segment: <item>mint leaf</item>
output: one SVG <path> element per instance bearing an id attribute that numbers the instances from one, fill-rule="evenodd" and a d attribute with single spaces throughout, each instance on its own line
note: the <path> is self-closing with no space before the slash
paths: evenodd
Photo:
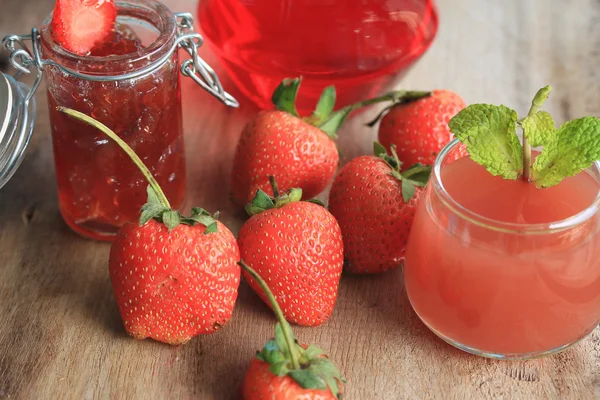
<path id="1" fill-rule="evenodd" d="M 467 107 L 450 120 L 449 125 L 451 132 L 465 144 L 472 160 L 484 166 L 492 175 L 499 175 L 506 179 L 518 179 L 523 167 L 522 147 L 516 133 L 517 113 L 513 110 L 506 107 L 483 104 L 475 104 Z"/>
<path id="2" fill-rule="evenodd" d="M 540 111 L 532 115 L 525 117 L 521 123 L 523 130 L 525 136 L 533 148 L 534 147 L 546 145 L 550 142 L 556 131 L 554 120 L 548 112 Z"/>
<path id="3" fill-rule="evenodd" d="M 552 139 L 544 148 L 541 154 L 536 158 L 532 168 L 534 184 L 538 187 L 549 187 L 557 184 L 568 176 L 573 176 L 591 166 L 593 162 L 600 160 L 600 119 L 593 117 L 585 117 L 567 122 L 558 129 Z"/>

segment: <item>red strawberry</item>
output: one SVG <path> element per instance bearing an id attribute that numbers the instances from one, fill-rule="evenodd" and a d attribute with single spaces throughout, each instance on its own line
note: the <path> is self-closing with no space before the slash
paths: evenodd
<path id="1" fill-rule="evenodd" d="M 323 191 L 333 178 L 339 162 L 339 156 L 335 141 L 318 128 L 287 112 L 277 110 L 261 111 L 243 130 L 237 149 L 234 162 L 232 189 L 233 200 L 239 205 L 247 204 L 259 188 L 272 196 L 268 178 L 269 175 L 277 174 L 281 188 L 300 187 L 308 197 L 314 197 Z"/>
<path id="2" fill-rule="evenodd" d="M 231 318 L 240 283 L 239 250 L 234 235 L 223 225 L 201 208 L 193 208 L 191 217 L 183 217 L 176 211 L 171 209 L 167 199 L 148 169 L 129 147 L 105 126 L 77 111 L 60 109 L 68 114 L 99 129 L 119 144 L 132 159 L 149 181 L 148 202 L 143 208 L 139 223 L 129 222 L 120 229 L 112 245 L 109 260 L 109 271 L 116 299 L 126 331 L 132 336 L 138 339 L 150 338 L 170 344 L 183 344 L 198 334 L 215 332 Z"/>
<path id="3" fill-rule="evenodd" d="M 343 264 L 343 243 L 340 229 L 334 217 L 323 206 L 310 202 L 301 202 L 302 190 L 294 189 L 280 195 L 272 178 L 275 197 L 271 198 L 260 190 L 251 204 L 247 205 L 247 211 L 252 216 L 240 229 L 238 241 L 241 257 L 270 283 L 287 320 L 303 326 L 316 326 L 326 321 L 332 313 L 336 301 Z M 266 297 L 255 280 L 245 272 L 244 276 L 253 290 L 268 304 Z"/>
<path id="4" fill-rule="evenodd" d="M 404 261 L 406 243 L 414 216 L 415 209 L 426 181 L 432 168 L 418 164 L 401 173 L 400 168 L 401 164 L 392 145 L 392 157 L 387 154 L 385 148 L 375 143 L 375 156 L 361 156 L 350 161 L 340 172 L 333 183 L 329 199 L 329 209 L 338 221 L 342 231 L 344 245 L 345 267 L 351 273 L 378 273 L 399 265 Z"/>
<path id="5" fill-rule="evenodd" d="M 54 10 L 51 25 L 51 29 L 55 41 L 68 50 L 79 55 L 86 55 L 93 49 L 95 45 L 101 42 L 107 38 L 113 30 L 117 16 L 117 12 L 114 0 L 57 0 Z"/>
<path id="6" fill-rule="evenodd" d="M 387 114 L 382 118 L 378 133 L 379 141 L 389 150 L 392 144 L 396 144 L 399 157 L 406 167 L 418 163 L 432 165 L 437 155 L 446 144 L 452 140 L 453 136 L 448 127 L 449 120 L 466 106 L 464 100 L 455 93 L 445 90 L 437 90 L 432 92 L 430 96 L 418 100 L 399 103 L 385 110 Z M 373 126 L 379 117 L 372 121 L 369 125 Z"/>
<path id="7" fill-rule="evenodd" d="M 327 359 L 322 350 L 313 345 L 307 346 L 301 346 L 296 340 L 289 324 L 285 319 L 282 311 L 265 281 L 253 270 L 242 261 L 240 264 L 246 274 L 250 275 L 260 288 L 278 319 L 275 331 L 275 338 L 268 341 L 262 351 L 258 352 L 249 367 L 242 388 L 242 395 L 245 400 L 260 400 L 264 399 L 275 400 L 332 400 L 341 398 L 341 385 L 346 382 L 336 367 Z"/>
<path id="8" fill-rule="evenodd" d="M 241 206 L 251 202 L 258 188 L 272 196 L 268 176 L 276 175 L 281 189 L 301 188 L 306 198 L 312 198 L 322 192 L 333 179 L 339 162 L 339 157 L 336 145 L 337 131 L 351 112 L 357 108 L 383 101 L 400 101 L 407 98 L 422 97 L 426 92 L 391 92 L 383 96 L 358 103 L 333 112 L 335 100 L 335 89 L 332 85 L 324 90 L 313 114 L 309 117 L 301 118 L 295 109 L 295 100 L 300 84 L 300 79 L 285 79 L 272 95 L 276 109 L 261 112 L 245 126 L 238 143 L 234 160 L 231 189 L 234 202 Z"/>

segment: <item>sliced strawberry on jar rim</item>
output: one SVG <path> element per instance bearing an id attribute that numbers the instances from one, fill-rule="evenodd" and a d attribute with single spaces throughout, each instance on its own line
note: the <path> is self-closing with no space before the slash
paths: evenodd
<path id="1" fill-rule="evenodd" d="M 57 0 L 53 14 L 51 25 L 51 30 L 55 41 L 67 50 L 79 55 L 87 55 L 98 44 L 105 40 L 110 34 L 114 28 L 116 20 L 117 14 L 116 6 L 113 0 Z"/>

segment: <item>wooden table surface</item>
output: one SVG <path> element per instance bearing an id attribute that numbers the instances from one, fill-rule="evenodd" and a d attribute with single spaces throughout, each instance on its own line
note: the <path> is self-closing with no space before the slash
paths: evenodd
<path id="1" fill-rule="evenodd" d="M 199 337 L 179 348 L 148 341 L 135 341 L 124 334 L 107 272 L 108 244 L 81 239 L 66 227 L 58 212 L 46 98 L 42 87 L 37 96 L 39 111 L 36 131 L 24 163 L 11 182 L 0 193 L 0 399 L 62 399 L 66 398 L 113 399 L 237 399 L 240 383 L 255 351 L 273 334 L 274 319 L 269 311 L 243 283 L 232 321 L 216 335 Z M 333 317 L 322 327 L 295 330 L 301 341 L 322 345 L 347 376 L 347 399 L 423 399 L 436 398 L 585 399 L 600 398 L 600 329 L 572 349 L 549 358 L 518 362 L 498 362 L 465 354 L 441 342 L 423 326 L 409 307 L 399 270 L 373 277 L 343 276 L 339 299 Z M 555 89 L 547 108 L 559 122 L 581 115 L 600 115 L 600 1 L 596 0 L 487 0 L 439 0 L 441 27 L 433 47 L 401 83 L 404 88 L 422 89 L 445 88 L 457 91 L 469 102 L 505 103 L 524 113 L 532 96 L 539 87 L 550 83 Z M 239 131 L 254 109 L 245 99 L 240 110 L 228 110 L 188 81 L 184 88 L 186 138 L 189 164 L 190 202 L 213 211 L 220 209 L 223 221 L 237 233 L 241 221 L 227 199 L 230 164 Z M 51 0 L 2 0 L 0 7 L 0 37 L 8 33 L 25 33 L 51 11 Z M 362 125 L 379 110 L 373 109 L 351 120 L 341 132 L 340 146 L 347 159 L 369 152 L 376 132 Z M 195 10 L 194 0 L 166 1 L 175 10 Z M 233 86 L 224 78 L 225 87 Z"/>

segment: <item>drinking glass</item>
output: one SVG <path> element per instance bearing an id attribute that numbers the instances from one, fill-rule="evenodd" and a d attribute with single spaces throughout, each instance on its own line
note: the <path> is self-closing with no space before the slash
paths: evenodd
<path id="1" fill-rule="evenodd" d="M 455 347 L 474 354 L 495 358 L 529 358 L 557 352 L 575 343 L 593 331 L 600 321 L 600 194 L 587 209 L 566 219 L 544 224 L 510 223 L 492 220 L 478 214 L 458 203 L 446 190 L 443 170 L 464 153 L 456 139 L 442 150 L 435 163 L 430 181 L 418 207 L 408 243 L 404 273 L 408 298 L 419 317 L 435 334 Z M 596 163 L 582 174 L 588 174 L 586 182 L 600 186 L 600 165 Z M 564 193 L 564 201 L 573 201 L 574 193 Z M 474 196 L 478 193 L 474 182 L 471 189 Z"/>

